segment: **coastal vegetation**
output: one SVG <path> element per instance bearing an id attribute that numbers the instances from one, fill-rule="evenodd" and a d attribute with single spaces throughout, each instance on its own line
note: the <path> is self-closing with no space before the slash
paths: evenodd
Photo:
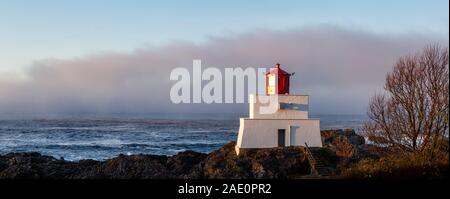
<path id="1" fill-rule="evenodd" d="M 369 105 L 368 115 L 370 119 L 364 126 L 364 134 L 368 140 L 383 151 L 379 158 L 366 158 L 353 165 L 341 174 L 346 177 L 383 178 L 448 177 L 449 145 L 449 81 L 448 48 L 443 48 L 437 45 L 430 45 L 417 54 L 401 57 L 396 63 L 392 72 L 387 74 L 384 93 L 375 95 Z M 348 148 L 346 154 L 350 153 Z"/>

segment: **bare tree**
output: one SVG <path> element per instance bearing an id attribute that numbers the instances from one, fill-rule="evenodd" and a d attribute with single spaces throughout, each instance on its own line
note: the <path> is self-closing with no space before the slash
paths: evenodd
<path id="1" fill-rule="evenodd" d="M 375 143 L 383 146 L 387 146 L 391 149 L 398 152 L 417 152 L 430 153 L 444 145 L 449 146 L 444 142 L 448 142 L 449 112 L 449 71 L 448 58 L 449 60 L 448 48 L 442 48 L 438 45 L 432 45 L 424 49 L 421 53 L 409 56 L 401 57 L 394 66 L 393 71 L 387 74 L 385 85 L 385 93 L 376 95 L 371 99 L 368 112 L 368 115 L 371 120 L 365 124 L 365 131 L 369 140 Z"/>

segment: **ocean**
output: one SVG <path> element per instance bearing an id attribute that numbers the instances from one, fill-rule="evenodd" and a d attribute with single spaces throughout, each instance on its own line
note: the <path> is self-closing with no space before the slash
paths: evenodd
<path id="1" fill-rule="evenodd" d="M 11 152 L 34 152 L 74 161 L 85 159 L 103 160 L 114 157 L 120 154 L 144 154 L 173 155 L 181 151 L 190 150 L 207 153 L 219 148 L 228 142 L 236 140 L 239 124 L 239 117 L 244 115 L 230 114 L 217 115 L 213 114 L 154 114 L 150 115 L 89 115 L 51 116 L 6 116 L 0 117 L 0 154 L 5 154 Z M 362 115 L 314 115 L 310 118 L 321 118 L 321 129 L 342 129 L 347 128 L 360 129 L 366 117 Z"/>

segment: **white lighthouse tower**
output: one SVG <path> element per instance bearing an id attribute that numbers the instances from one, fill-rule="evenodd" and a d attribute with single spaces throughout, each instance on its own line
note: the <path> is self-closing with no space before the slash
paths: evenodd
<path id="1" fill-rule="evenodd" d="M 240 118 L 240 127 L 236 147 L 236 153 L 238 154 L 246 149 L 272 148 L 276 147 L 297 146 L 322 147 L 322 143 L 320 131 L 320 123 L 319 119 L 310 119 L 308 111 L 309 107 L 309 96 L 305 95 L 291 95 L 289 92 L 289 81 L 291 74 L 281 69 L 278 63 L 275 68 L 266 74 L 266 95 L 250 95 L 249 102 L 249 118 Z"/>

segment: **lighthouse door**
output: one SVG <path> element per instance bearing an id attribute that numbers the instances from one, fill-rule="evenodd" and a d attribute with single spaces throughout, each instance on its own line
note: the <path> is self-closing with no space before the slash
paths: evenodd
<path id="1" fill-rule="evenodd" d="M 290 126 L 290 146 L 296 146 L 296 135 L 299 128 L 299 126 Z"/>
<path id="2" fill-rule="evenodd" d="M 278 147 L 284 147 L 285 145 L 285 141 L 286 135 L 285 137 L 286 131 L 285 129 L 278 129 Z"/>

